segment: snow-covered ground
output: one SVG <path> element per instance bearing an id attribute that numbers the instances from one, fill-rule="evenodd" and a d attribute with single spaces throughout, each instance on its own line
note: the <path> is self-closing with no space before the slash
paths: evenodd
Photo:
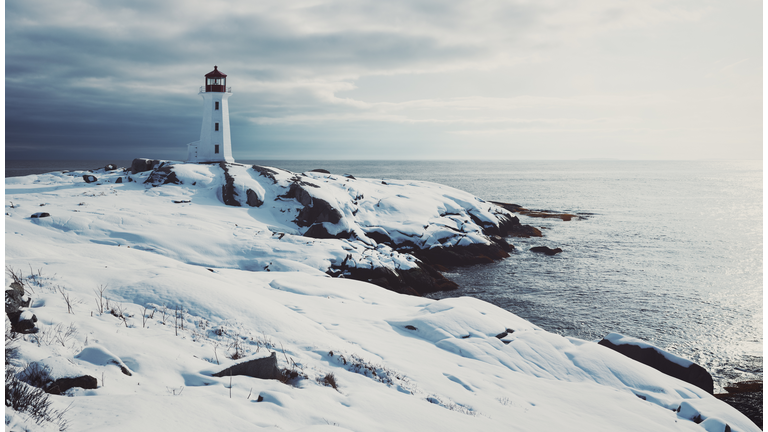
<path id="1" fill-rule="evenodd" d="M 319 239 L 300 236 L 309 228 L 294 223 L 302 207 L 294 198 L 279 198 L 296 175 L 275 169 L 275 181 L 244 167 L 231 170 L 242 207 L 225 206 L 222 198 L 223 170 L 216 165 L 176 165 L 173 169 L 183 184 L 143 185 L 149 173 L 131 175 L 118 171 L 93 173 L 100 181 L 86 184 L 81 173 L 59 173 L 6 179 L 5 204 L 6 266 L 23 275 L 40 331 L 16 342 L 20 355 L 14 365 L 38 362 L 60 375 L 86 374 L 98 378 L 97 390 L 72 389 L 63 396 L 49 396 L 58 410 L 68 407 L 69 430 L 264 430 L 337 431 L 466 430 L 637 431 L 659 430 L 724 431 L 726 422 L 734 432 L 760 430 L 744 416 L 697 387 L 672 378 L 595 343 L 551 334 L 506 311 L 474 298 L 435 300 L 398 294 L 368 283 L 327 276 L 326 270 L 345 261 L 404 270 L 415 266 L 413 257 L 377 243 L 367 234 L 382 229 L 395 241 L 400 235 L 421 247 L 488 242 L 476 223 L 489 223 L 504 211 L 458 190 L 429 183 L 355 179 L 310 172 L 298 179 L 318 186 L 313 194 L 341 210 L 341 220 L 323 225 L 328 232 L 344 230 L 355 234 L 348 239 Z M 276 351 L 280 367 L 299 374 L 287 383 L 240 376 L 216 378 L 211 374 L 237 362 L 230 357 L 265 358 Z M 19 430 L 30 421 L 6 409 L 6 430 Z M 247 206 L 247 188 L 258 194 L 262 206 Z M 331 373 L 338 388 L 321 383 Z M 50 217 L 30 218 L 41 211 Z"/>

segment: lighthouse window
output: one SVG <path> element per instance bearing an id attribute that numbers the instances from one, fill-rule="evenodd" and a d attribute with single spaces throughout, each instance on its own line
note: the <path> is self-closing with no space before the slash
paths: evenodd
<path id="1" fill-rule="evenodd" d="M 215 123 L 215 131 L 219 131 L 219 123 Z"/>
<path id="2" fill-rule="evenodd" d="M 217 100 L 215 103 L 215 110 L 219 110 L 219 103 Z"/>
<path id="3" fill-rule="evenodd" d="M 219 145 L 217 145 L 219 144 L 215 145 L 215 153 L 218 154 L 219 152 Z"/>

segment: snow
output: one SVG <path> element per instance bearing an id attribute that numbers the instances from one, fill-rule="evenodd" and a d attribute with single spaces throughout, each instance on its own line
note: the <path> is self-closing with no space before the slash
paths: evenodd
<path id="1" fill-rule="evenodd" d="M 29 310 L 37 316 L 40 332 L 17 342 L 20 355 L 14 366 L 41 361 L 59 374 L 86 373 L 98 379 L 97 390 L 72 389 L 62 396 L 50 396 L 57 409 L 70 408 L 67 414 L 72 431 L 201 430 L 373 431 L 420 430 L 721 431 L 727 423 L 733 431 L 759 431 L 747 418 L 697 387 L 661 373 L 598 344 L 549 333 L 503 309 L 473 298 L 431 299 L 401 295 L 364 282 L 327 276 L 326 271 L 349 255 L 357 266 L 415 267 L 414 258 L 377 243 L 365 234 L 383 230 L 393 238 L 408 240 L 421 247 L 488 241 L 472 218 L 491 225 L 503 211 L 464 192 L 431 183 L 358 179 L 319 173 L 296 174 L 274 168 L 275 181 L 244 166 L 231 169 L 241 207 L 224 206 L 221 195 L 224 173 L 218 165 L 176 164 L 174 170 L 183 183 L 152 187 L 142 183 L 149 173 L 93 172 L 99 181 L 86 185 L 81 172 L 49 174 L 6 179 L 6 265 L 22 272 L 33 297 Z M 305 189 L 339 209 L 344 218 L 335 225 L 356 233 L 350 239 L 313 239 L 299 235 L 307 229 L 292 222 L 301 206 L 293 199 L 274 200 L 287 191 L 293 177 L 321 187 Z M 257 358 L 277 352 L 279 366 L 301 374 L 289 383 L 236 376 L 216 378 L 211 374 L 236 363 L 232 355 Z M 246 189 L 252 189 L 265 203 L 258 208 L 245 204 Z M 6 423 L 24 425 L 24 416 L 6 410 Z M 333 373 L 338 390 L 317 381 Z M 110 305 L 101 307 L 96 297 L 101 288 Z M 42 209 L 52 216 L 33 220 L 30 215 Z M 62 291 L 70 297 L 72 310 L 69 314 Z M 63 337 L 70 325 L 77 332 Z"/>

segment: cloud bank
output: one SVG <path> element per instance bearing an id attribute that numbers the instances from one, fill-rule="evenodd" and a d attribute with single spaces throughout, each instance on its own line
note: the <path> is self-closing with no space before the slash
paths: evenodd
<path id="1" fill-rule="evenodd" d="M 604 1 L 391 1 L 299 1 L 223 2 L 181 1 L 13 0 L 6 2 L 6 155 L 7 159 L 185 157 L 185 144 L 198 139 L 201 108 L 197 90 L 214 64 L 229 76 L 233 150 L 237 159 L 290 158 L 309 159 L 426 158 L 554 158 L 611 157 L 651 159 L 730 158 L 762 158 L 760 3 L 751 1 L 718 2 L 662 1 L 619 3 Z"/>

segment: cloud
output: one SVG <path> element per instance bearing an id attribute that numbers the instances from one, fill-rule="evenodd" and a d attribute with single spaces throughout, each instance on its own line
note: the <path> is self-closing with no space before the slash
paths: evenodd
<path id="1" fill-rule="evenodd" d="M 495 130 L 513 132 L 518 121 L 553 124 L 607 117 L 613 109 L 619 118 L 642 117 L 641 109 L 664 111 L 665 102 L 672 99 L 665 74 L 688 74 L 689 68 L 668 68 L 665 51 L 653 50 L 635 57 L 630 47 L 648 43 L 648 34 L 681 25 L 698 30 L 720 10 L 710 4 L 683 0 L 631 2 L 554 0 L 494 2 L 466 0 L 448 2 L 432 0 L 354 1 L 229 1 L 169 0 L 160 2 L 143 0 L 14 0 L 6 3 L 6 148 L 31 158 L 55 136 L 63 156 L 75 148 L 82 153 L 126 151 L 125 146 L 148 152 L 179 142 L 179 150 L 170 153 L 183 157 L 183 144 L 196 138 L 201 102 L 195 93 L 214 64 L 227 74 L 234 93 L 230 106 L 232 117 L 253 136 L 263 133 L 260 128 L 284 125 L 352 124 L 419 124 L 444 125 L 434 133 L 456 133 L 455 124 L 507 124 Z M 719 67 L 734 81 L 743 82 L 759 65 L 728 56 Z M 663 72 L 647 73 L 618 60 L 626 57 Z M 379 87 L 361 83 L 372 77 L 387 77 Z M 422 86 L 419 76 L 445 83 Z M 639 91 L 640 85 L 655 86 L 655 91 Z M 616 49 L 610 44 L 620 40 L 628 43 Z M 116 138 L 105 141 L 110 130 Z"/>

